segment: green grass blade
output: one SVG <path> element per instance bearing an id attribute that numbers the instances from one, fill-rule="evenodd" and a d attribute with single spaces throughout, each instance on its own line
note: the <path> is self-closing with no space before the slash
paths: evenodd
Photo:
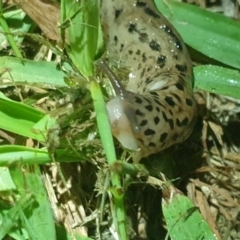
<path id="1" fill-rule="evenodd" d="M 91 94 L 93 99 L 94 107 L 96 114 L 97 122 L 100 135 L 104 149 L 105 150 L 108 162 L 109 165 L 113 165 L 116 161 L 116 157 L 112 134 L 111 131 L 105 104 L 99 85 L 94 81 L 92 81 L 90 86 L 91 90 Z M 115 227 L 119 235 L 119 239 L 127 239 L 126 224 L 126 216 L 124 204 L 124 193 L 123 189 L 121 185 L 120 176 L 118 173 L 111 172 L 111 192 L 113 196 L 114 200 L 114 204 L 113 209 L 114 207 L 113 219 Z"/>
<path id="2" fill-rule="evenodd" d="M 46 149 L 40 150 L 42 149 L 31 148 L 22 146 L 12 145 L 2 145 L 4 146 L 0 146 L 0 166 L 12 166 L 18 164 L 32 164 L 30 165 L 39 164 L 43 164 L 51 162 L 51 159 L 47 150 Z"/>
<path id="3" fill-rule="evenodd" d="M 240 22 L 219 14 L 210 12 L 191 5 L 186 4 L 170 0 L 166 1 L 160 0 L 155 0 L 156 4 L 161 12 L 162 12 L 175 27 L 188 45 L 207 56 L 214 59 L 224 63 L 230 66 L 240 69 L 239 59 L 240 53 Z"/>
<path id="4" fill-rule="evenodd" d="M 94 74 L 94 67 L 93 62 L 97 51 L 98 43 L 98 31 L 99 23 L 97 0 L 81 1 L 63 0 L 61 6 L 61 16 L 62 22 L 61 26 L 62 32 L 66 30 L 67 34 L 62 34 L 62 38 L 66 35 L 70 47 L 66 47 L 67 52 L 70 58 L 79 71 L 87 78 Z M 65 39 L 62 40 L 65 41 Z"/>
<path id="5" fill-rule="evenodd" d="M 195 84 L 196 91 L 198 89 L 199 89 L 210 92 L 224 95 L 236 98 L 240 98 L 240 76 L 239 71 L 225 68 L 216 66 L 206 65 L 207 66 L 202 65 L 194 68 Z"/>
<path id="6" fill-rule="evenodd" d="M 35 139 L 40 141 L 44 141 L 46 138 L 43 133 L 38 132 L 34 133 L 33 130 L 34 125 L 44 116 L 44 114 L 37 110 L 33 108 L 18 102 L 13 101 L 4 96 L 0 91 L 0 128 L 21 135 Z M 45 128 L 43 132 L 46 132 Z"/>
<path id="7" fill-rule="evenodd" d="M 105 102 L 102 95 L 99 85 L 95 81 L 91 81 L 91 92 L 95 111 L 96 111 L 97 122 L 100 135 L 100 136 L 102 140 L 103 147 L 105 150 L 106 154 L 109 164 L 113 164 L 116 160 L 115 147 L 114 148 L 113 138 L 111 130 L 107 112 Z"/>
<path id="8" fill-rule="evenodd" d="M 22 56 L 21 52 L 16 43 L 12 34 L 11 33 L 10 29 L 4 17 L 3 13 L 2 4 L 2 0 L 0 3 L 0 24 L 4 32 L 5 36 L 13 50 L 16 56 L 16 57 L 21 58 L 22 58 Z"/>
<path id="9" fill-rule="evenodd" d="M 65 75 L 62 71 L 58 70 L 56 64 L 52 62 L 26 60 L 22 60 L 18 58 L 8 57 L 0 57 L 0 82 L 5 84 L 10 83 L 22 83 L 35 84 L 33 83 L 40 84 L 46 84 L 47 87 L 52 86 L 67 86 L 64 80 Z M 4 70 L 8 69 L 8 71 Z"/>

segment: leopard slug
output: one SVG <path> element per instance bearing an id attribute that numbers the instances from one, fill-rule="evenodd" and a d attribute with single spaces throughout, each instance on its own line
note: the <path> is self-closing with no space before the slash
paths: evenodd
<path id="1" fill-rule="evenodd" d="M 191 59 L 182 39 L 173 27 L 156 8 L 152 0 L 100 0 L 100 17 L 104 35 L 106 42 L 109 59 L 113 58 L 117 60 L 121 67 L 127 67 L 129 70 L 129 81 L 125 89 L 123 85 L 114 74 L 105 62 L 102 61 L 100 65 L 112 82 L 116 95 L 113 99 L 108 102 L 107 108 L 113 134 L 121 143 L 127 149 L 139 151 L 140 158 L 145 157 L 163 150 L 175 144 L 180 143 L 188 138 L 192 131 L 196 116 L 196 103 L 193 94 L 193 75 Z"/>

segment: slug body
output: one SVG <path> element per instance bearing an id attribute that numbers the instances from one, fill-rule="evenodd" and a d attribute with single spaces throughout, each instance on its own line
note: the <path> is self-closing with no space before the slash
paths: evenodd
<path id="1" fill-rule="evenodd" d="M 184 141 L 191 133 L 194 125 L 196 114 L 196 105 L 193 93 L 193 77 L 191 60 L 182 39 L 173 27 L 156 8 L 152 0 L 100 0 L 100 15 L 105 39 L 107 43 L 107 48 L 109 55 L 109 59 L 115 59 L 121 67 L 127 67 L 129 70 L 129 81 L 125 89 L 105 64 L 105 69 L 115 89 L 116 95 L 107 105 L 108 112 L 113 134 L 121 143 L 125 148 L 133 150 L 139 150 L 141 157 L 146 157 L 151 154 L 156 153 L 173 145 Z"/>

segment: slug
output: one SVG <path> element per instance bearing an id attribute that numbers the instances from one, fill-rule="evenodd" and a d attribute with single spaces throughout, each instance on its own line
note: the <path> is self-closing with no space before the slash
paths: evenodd
<path id="1" fill-rule="evenodd" d="M 138 151 L 141 159 L 142 158 L 161 151 L 175 144 L 181 143 L 188 138 L 193 129 L 196 117 L 196 104 L 193 93 L 193 76 L 192 63 L 186 47 L 181 37 L 174 28 L 156 8 L 152 0 L 100 0 L 100 17 L 109 59 L 115 59 L 121 66 L 129 68 L 129 79 L 126 89 L 104 61 L 100 63 L 102 69 L 108 76 L 115 91 L 116 96 L 107 103 L 107 109 L 112 130 L 113 135 L 119 140 L 123 147 L 128 149 Z"/>

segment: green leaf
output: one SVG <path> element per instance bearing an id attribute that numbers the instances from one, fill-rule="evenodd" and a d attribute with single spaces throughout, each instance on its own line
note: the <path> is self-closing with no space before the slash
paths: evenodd
<path id="1" fill-rule="evenodd" d="M 12 179 L 8 168 L 4 167 L 0 167 L 0 191 L 3 192 L 1 191 L 6 191 L 15 190 L 16 188 L 16 187 Z"/>
<path id="2" fill-rule="evenodd" d="M 22 223 L 18 225 L 26 230 L 29 237 L 29 239 L 37 240 L 45 240 L 47 235 L 52 240 L 56 239 L 55 224 L 52 211 L 44 185 L 39 167 L 40 166 L 35 165 L 34 167 L 25 167 L 23 172 L 19 167 L 11 168 L 11 173 L 21 197 L 22 196 L 32 195 L 32 205 L 24 208 L 18 208 L 19 221 Z"/>
<path id="3" fill-rule="evenodd" d="M 46 138 L 43 133 L 34 133 L 33 131 L 33 127 L 44 115 L 44 114 L 37 110 L 33 108 L 18 102 L 13 101 L 4 96 L 0 91 L 0 128 L 21 135 L 42 141 L 44 141 Z M 46 130 L 43 131 L 46 132 Z"/>
<path id="4" fill-rule="evenodd" d="M 107 112 L 105 102 L 100 88 L 97 82 L 96 81 L 92 81 L 90 86 L 91 88 L 91 93 L 96 114 L 97 122 L 100 135 L 102 141 L 103 147 L 106 153 L 106 154 L 109 164 L 113 164 L 116 160 L 115 147 L 114 148 L 113 138 L 111 130 Z"/>
<path id="5" fill-rule="evenodd" d="M 239 71 L 217 66 L 207 65 L 206 66 L 202 65 L 194 68 L 195 84 L 195 88 L 210 92 L 232 97 L 236 98 L 240 98 L 240 91 L 239 93 L 240 85 L 240 76 Z"/>
<path id="6" fill-rule="evenodd" d="M 51 162 L 51 159 L 47 150 L 45 149 L 39 149 L 26 147 L 22 146 L 12 145 L 2 145 L 4 146 L 0 146 L 0 166 L 12 166 L 15 164 L 32 164 L 30 165 L 37 164 L 42 164 Z"/>
<path id="7" fill-rule="evenodd" d="M 26 60 L 22 60 L 18 58 L 10 57 L 0 57 L 0 82 L 7 84 L 11 83 L 12 86 L 14 83 L 35 84 L 33 83 L 45 85 L 46 87 L 59 86 L 67 86 L 64 80 L 65 75 L 62 71 L 58 70 L 56 64 L 52 62 Z"/>
<path id="8" fill-rule="evenodd" d="M 240 69 L 239 61 L 240 51 L 240 22 L 219 14 L 210 12 L 206 10 L 191 5 L 169 0 L 167 1 L 159 0 L 155 1 L 158 8 L 175 27 L 188 45 L 207 56 L 233 67 Z"/>
<path id="9" fill-rule="evenodd" d="M 187 197 L 177 192 L 175 194 L 171 194 L 171 199 L 166 200 L 165 198 L 163 201 L 163 213 L 166 221 L 169 234 L 172 240 L 196 240 L 200 239 L 217 240 L 216 236 L 213 233 L 210 228 L 206 221 L 204 220 L 199 211 Z"/>
<path id="10" fill-rule="evenodd" d="M 65 38 L 65 32 L 63 35 L 63 31 L 67 30 L 66 38 L 70 47 L 66 47 L 67 52 L 70 58 L 74 64 L 84 77 L 88 78 L 94 74 L 94 67 L 93 63 L 95 56 L 97 52 L 98 44 L 98 31 L 99 25 L 98 18 L 98 1 L 94 0 L 84 1 L 80 1 L 64 0 L 61 4 L 61 16 L 62 22 L 61 26 L 62 32 L 62 37 Z M 62 40 L 65 41 L 65 39 Z"/>

